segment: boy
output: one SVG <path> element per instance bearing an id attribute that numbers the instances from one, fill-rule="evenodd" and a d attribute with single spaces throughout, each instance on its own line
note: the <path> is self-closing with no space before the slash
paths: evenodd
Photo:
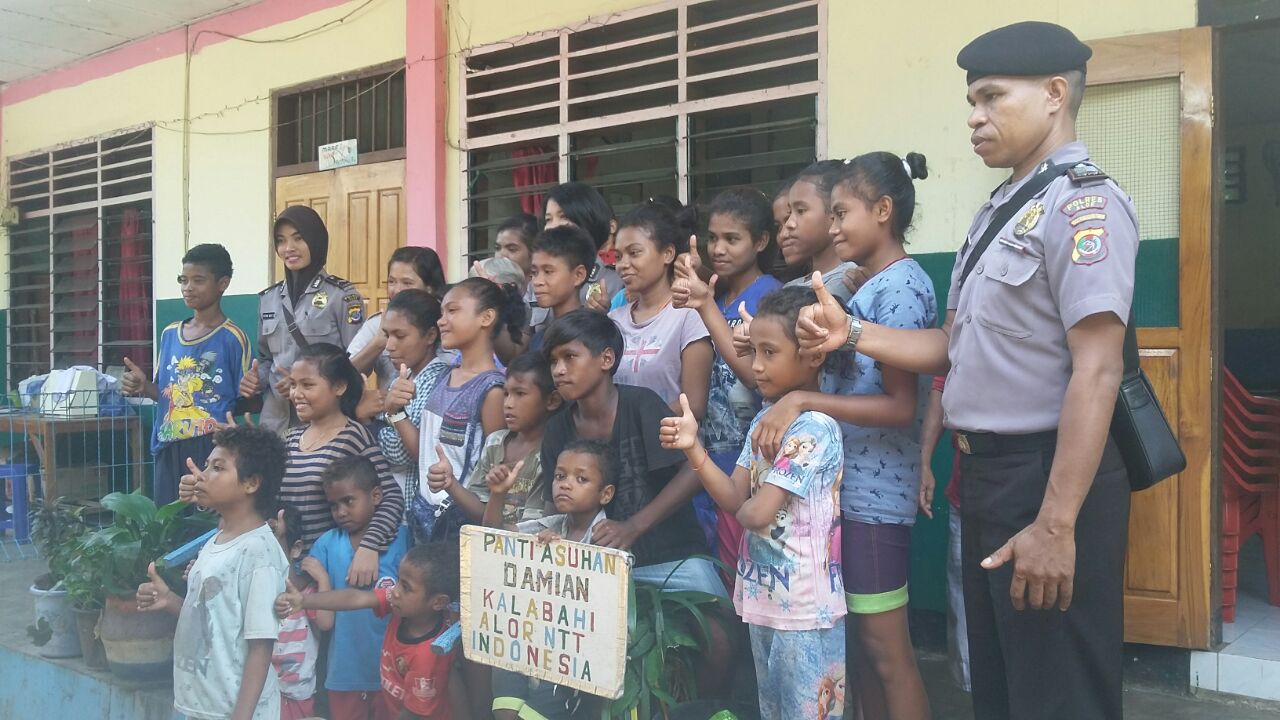
<path id="1" fill-rule="evenodd" d="M 317 660 L 319 653 L 319 633 L 332 631 L 335 619 L 332 611 L 305 611 L 292 614 L 282 619 L 279 634 L 272 654 L 272 664 L 278 676 L 281 695 L 281 720 L 300 720 L 314 715 L 314 702 Z M 331 590 L 331 580 L 319 561 L 313 556 L 303 556 L 302 521 L 301 513 L 294 505 L 283 503 L 278 506 L 276 518 L 268 521 L 289 561 L 288 582 L 305 593 L 324 592 Z"/>
<path id="2" fill-rule="evenodd" d="M 468 716 L 465 695 L 457 677 L 450 672 L 457 658 L 456 648 L 443 655 L 436 655 L 431 647 L 433 641 L 448 627 L 448 607 L 459 595 L 459 563 L 457 546 L 444 543 L 428 543 L 412 547 L 398 565 L 399 580 L 388 587 L 380 587 L 371 592 L 351 589 L 303 595 L 291 585 L 276 601 L 276 613 L 289 614 L 305 609 L 370 612 L 381 618 L 392 615 L 382 640 L 379 667 L 382 700 L 390 717 L 403 719 L 464 720 Z"/>
<path id="3" fill-rule="evenodd" d="M 553 500 L 557 514 L 520 522 L 517 527 L 518 532 L 536 533 L 539 543 L 561 538 L 571 541 L 592 544 L 592 530 L 606 519 L 604 508 L 613 498 L 615 488 L 608 444 L 593 440 L 577 440 L 569 443 L 555 462 Z M 586 696 L 549 682 L 536 680 L 514 672 L 497 669 L 493 673 L 494 702 L 493 709 L 496 720 L 517 720 L 522 717 L 541 717 L 547 720 L 585 720 L 599 716 L 599 708 Z M 512 487 L 515 475 L 490 476 L 491 508 L 500 506 L 502 496 Z M 486 510 L 485 526 L 503 527 L 501 514 L 496 510 Z"/>
<path id="4" fill-rule="evenodd" d="M 544 514 L 545 502 L 541 481 L 541 446 L 547 420 L 560 404 L 546 360 L 540 354 L 529 352 L 516 357 L 507 368 L 505 397 L 503 407 L 506 428 L 495 431 L 487 437 L 480 458 L 465 487 L 458 483 L 449 471 L 440 483 L 430 483 L 433 491 L 446 491 L 471 522 L 478 523 L 486 516 L 491 498 L 489 487 L 491 477 L 511 480 L 495 511 L 503 521 L 498 527 L 515 528 L 518 522 L 536 519 Z"/>
<path id="5" fill-rule="evenodd" d="M 749 627 L 756 669 L 761 719 L 772 720 L 794 717 L 842 718 L 845 682 L 845 605 L 840 563 L 839 506 L 843 448 L 838 424 L 828 415 L 805 411 L 786 429 L 777 458 L 764 456 L 747 438 L 731 477 L 710 460 L 698 437 L 698 426 L 685 395 L 681 395 L 682 416 L 663 419 L 660 433 L 664 447 L 683 450 L 710 495 L 725 512 L 733 514 L 747 532 L 738 563 L 734 591 L 734 605 Z M 760 394 L 774 403 L 793 391 L 818 389 L 823 354 L 800 354 L 794 330 L 799 311 L 817 300 L 813 290 L 791 286 L 771 293 L 761 300 L 750 330 L 754 356 L 752 367 Z M 764 414 L 762 410 L 751 423 L 753 428 Z"/>
<path id="6" fill-rule="evenodd" d="M 367 608 L 353 612 L 339 613 L 335 620 L 327 651 L 328 670 L 325 684 L 332 720 L 365 720 L 370 717 L 382 719 L 391 717 L 379 692 L 378 657 L 387 622 Z M 322 475 L 325 496 L 337 527 L 326 532 L 313 545 L 310 552 L 333 580 L 333 589 L 337 592 L 346 588 L 348 571 L 382 496 L 378 475 L 374 465 L 364 456 L 346 456 L 331 464 Z M 378 579 L 373 582 L 373 589 L 385 589 L 395 585 L 397 568 L 408 547 L 407 529 L 401 525 L 395 538 L 380 555 Z"/>
<path id="7" fill-rule="evenodd" d="M 258 427 L 238 426 L 217 431 L 205 470 L 195 472 L 194 497 L 197 503 L 218 513 L 222 522 L 217 537 L 203 546 L 188 575 L 189 592 L 184 600 L 172 592 L 151 563 L 148 572 L 150 580 L 139 586 L 136 597 L 139 610 L 168 612 L 179 615 L 174 642 L 174 709 L 192 719 L 279 720 L 280 698 L 276 674 L 271 668 L 272 651 L 279 632 L 279 623 L 272 611 L 272 599 L 282 591 L 288 561 L 265 519 L 276 508 L 276 497 L 285 468 L 285 447 L 275 433 Z"/>
<path id="8" fill-rule="evenodd" d="M 561 317 L 582 306 L 580 294 L 595 263 L 595 246 L 590 236 L 583 230 L 573 225 L 561 225 L 543 231 L 535 241 L 532 259 L 531 286 L 537 305 L 550 311 L 543 324 L 531 328 L 534 333 L 529 349 L 539 351 L 548 322 Z"/>
<path id="9" fill-rule="evenodd" d="M 236 407 L 241 379 L 250 367 L 250 345 L 244 332 L 224 315 L 220 302 L 233 274 L 232 260 L 223 245 L 201 244 L 191 248 L 182 258 L 182 274 L 177 278 L 187 307 L 193 310 L 193 317 L 169 324 L 161 333 L 154 382 L 131 358 L 124 358 L 126 370 L 121 379 L 123 391 L 128 395 L 152 398 L 157 402 L 151 447 L 155 459 L 153 500 L 160 506 L 175 500 L 179 478 L 185 473 L 185 461 L 189 458 L 203 468 L 213 446 L 212 435 Z"/>

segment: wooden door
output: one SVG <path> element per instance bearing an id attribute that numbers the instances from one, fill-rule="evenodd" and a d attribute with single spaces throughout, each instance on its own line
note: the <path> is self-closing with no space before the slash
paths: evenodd
<path id="1" fill-rule="evenodd" d="M 1216 511 L 1216 309 L 1214 305 L 1215 259 L 1211 242 L 1214 213 L 1213 171 L 1213 37 L 1211 28 L 1196 29 L 1095 41 L 1088 69 L 1088 87 L 1078 128 L 1094 159 L 1133 197 L 1139 213 L 1140 244 L 1135 306 L 1143 366 L 1184 449 L 1189 464 L 1183 473 L 1132 497 L 1125 584 L 1126 641 L 1191 648 L 1208 648 L 1218 634 L 1211 569 L 1218 549 L 1211 519 Z"/>
<path id="2" fill-rule="evenodd" d="M 324 220 L 329 233 L 328 272 L 353 282 L 367 301 L 370 314 L 382 311 L 387 304 L 386 267 L 392 253 L 406 242 L 406 211 L 404 189 L 404 160 L 394 160 L 314 173 L 277 178 L 275 186 L 276 214 L 292 204 L 310 205 Z M 283 267 L 277 257 L 275 261 L 275 279 L 283 278 Z"/>

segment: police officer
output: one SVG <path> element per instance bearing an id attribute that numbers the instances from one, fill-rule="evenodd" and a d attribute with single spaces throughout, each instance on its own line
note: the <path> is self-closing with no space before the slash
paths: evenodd
<path id="1" fill-rule="evenodd" d="M 803 310 L 797 333 L 803 347 L 858 352 L 893 366 L 927 374 L 947 374 L 943 420 L 954 432 L 961 452 L 964 589 L 976 718 L 1121 718 L 1123 575 L 1130 496 L 1123 463 L 1108 433 L 1123 368 L 1122 347 L 1132 299 L 1138 238 L 1133 203 L 1107 175 L 1089 162 L 1087 148 L 1075 138 L 1075 119 L 1083 94 L 1090 49 L 1063 27 L 1045 23 L 1019 23 L 981 35 L 960 52 L 957 63 L 967 71 L 973 151 L 990 167 L 1011 169 L 1011 174 L 976 215 L 953 271 L 946 321 L 940 330 L 902 330 L 880 327 L 844 315 L 842 307 L 816 284 L 821 302 Z M 978 241 L 1004 215 L 985 249 Z M 1041 188 L 1023 200 L 1018 193 L 1025 186 Z"/>
<path id="2" fill-rule="evenodd" d="M 258 358 L 241 383 L 241 394 L 244 398 L 264 394 L 261 424 L 282 434 L 297 420 L 289 400 L 289 369 L 303 347 L 318 343 L 331 343 L 346 349 L 365 321 L 365 301 L 352 284 L 324 271 L 328 247 L 327 229 L 318 214 L 308 206 L 295 205 L 285 209 L 273 224 L 275 253 L 284 261 L 286 278 L 262 291 L 259 298 Z"/>

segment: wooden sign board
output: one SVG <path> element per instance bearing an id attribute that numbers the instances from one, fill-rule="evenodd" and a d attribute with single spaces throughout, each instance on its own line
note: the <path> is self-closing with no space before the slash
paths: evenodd
<path id="1" fill-rule="evenodd" d="M 460 535 L 462 645 L 467 659 L 616 700 L 623 692 L 627 642 L 628 586 L 632 557 L 626 552 L 562 540 L 540 545 L 532 535 L 466 525 Z"/>

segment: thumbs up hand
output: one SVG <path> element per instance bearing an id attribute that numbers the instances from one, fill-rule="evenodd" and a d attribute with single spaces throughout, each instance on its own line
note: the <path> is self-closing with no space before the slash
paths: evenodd
<path id="1" fill-rule="evenodd" d="M 688 450 L 693 448 L 697 442 L 698 424 L 688 402 L 687 396 L 682 392 L 679 399 L 681 415 L 666 417 L 660 422 L 659 438 L 663 447 L 669 449 Z"/>
<path id="2" fill-rule="evenodd" d="M 448 491 L 456 482 L 451 464 L 442 445 L 436 443 L 437 461 L 428 468 L 427 473 L 428 487 L 434 492 Z"/>
<path id="3" fill-rule="evenodd" d="M 257 359 L 254 359 L 240 382 L 240 397 L 251 398 L 261 393 L 261 384 L 259 374 L 259 364 Z"/>
<path id="4" fill-rule="evenodd" d="M 416 385 L 410 377 L 410 372 L 406 364 L 401 363 L 399 375 L 393 380 L 386 392 L 383 405 L 384 413 L 393 414 L 405 408 L 409 402 L 413 400 L 416 395 Z"/>
<path id="5" fill-rule="evenodd" d="M 302 609 L 303 596 L 290 580 L 286 578 L 286 590 L 278 596 L 273 607 L 278 618 L 282 619 L 286 618 Z"/>
<path id="6" fill-rule="evenodd" d="M 138 610 L 144 611 L 158 611 L 162 610 L 175 613 L 180 609 L 181 601 L 171 590 L 163 578 L 159 574 L 153 561 L 148 568 L 148 581 L 141 584 L 138 588 L 136 596 Z"/>
<path id="7" fill-rule="evenodd" d="M 801 309 L 796 326 L 796 337 L 801 350 L 809 352 L 832 352 L 838 350 L 848 339 L 849 316 L 844 307 L 826 288 L 822 281 L 821 273 L 815 271 L 811 279 L 812 286 L 817 296 L 817 303 Z"/>
<path id="8" fill-rule="evenodd" d="M 178 499 L 183 502 L 194 502 L 195 500 L 197 483 L 204 480 L 204 473 L 191 458 L 187 458 L 187 467 L 190 472 L 182 476 L 180 479 L 178 491 Z"/>
<path id="9" fill-rule="evenodd" d="M 733 330 L 732 340 L 735 351 L 739 357 L 748 357 L 752 355 L 753 351 L 750 341 L 750 327 L 753 317 L 747 310 L 744 302 L 740 302 L 738 305 L 739 314 L 741 321 Z"/>
<path id="10" fill-rule="evenodd" d="M 144 394 L 147 379 L 145 374 L 130 358 L 126 357 L 122 359 L 126 369 L 125 373 L 121 376 L 121 384 L 124 394 L 131 396 L 140 396 Z"/>
<path id="11" fill-rule="evenodd" d="M 273 386 L 276 395 L 282 398 L 288 398 L 293 385 L 291 377 L 291 367 L 277 364 L 273 367 L 281 376 L 280 380 L 276 381 Z"/>
<path id="12" fill-rule="evenodd" d="M 523 467 L 525 461 L 522 459 L 509 469 L 506 465 L 500 464 L 491 469 L 485 478 L 485 482 L 490 492 L 491 497 L 496 496 L 504 496 L 510 492 Z"/>
<path id="13" fill-rule="evenodd" d="M 714 298 L 714 289 L 718 276 L 713 274 L 708 282 L 703 282 L 699 276 L 693 259 L 695 254 L 691 252 L 681 255 L 675 265 L 675 280 L 672 285 L 672 303 L 674 307 L 700 310 L 706 303 Z"/>

